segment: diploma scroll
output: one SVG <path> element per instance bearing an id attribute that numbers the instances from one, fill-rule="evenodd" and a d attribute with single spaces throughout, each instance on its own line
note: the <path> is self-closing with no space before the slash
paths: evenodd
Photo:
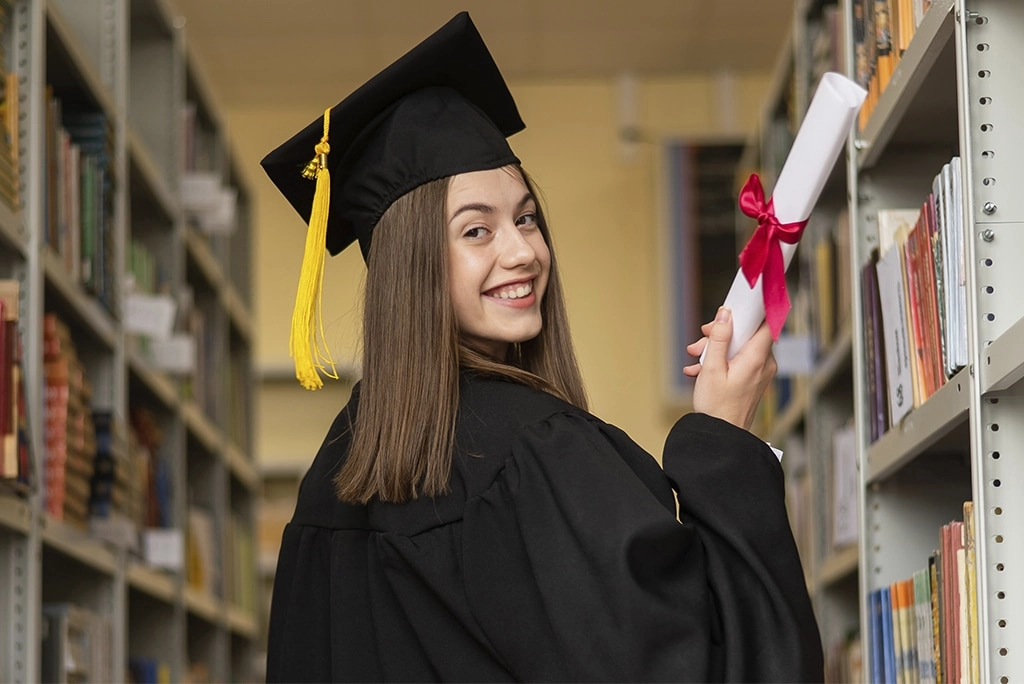
<path id="1" fill-rule="evenodd" d="M 780 224 L 797 223 L 808 219 L 836 162 L 867 93 L 853 81 L 837 73 L 829 72 L 822 77 L 776 183 L 772 195 L 775 217 Z M 763 276 L 758 276 L 752 288 L 741 270 L 737 273 L 723 305 L 732 310 L 734 330 L 728 353 L 730 360 L 751 337 L 765 319 Z M 798 245 L 778 241 L 786 270 Z"/>

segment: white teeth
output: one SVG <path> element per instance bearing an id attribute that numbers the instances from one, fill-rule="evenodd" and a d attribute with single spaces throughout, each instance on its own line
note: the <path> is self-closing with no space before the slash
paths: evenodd
<path id="1" fill-rule="evenodd" d="M 532 283 L 528 283 L 512 289 L 503 290 L 491 296 L 505 300 L 510 299 L 516 299 L 524 297 L 532 293 Z"/>

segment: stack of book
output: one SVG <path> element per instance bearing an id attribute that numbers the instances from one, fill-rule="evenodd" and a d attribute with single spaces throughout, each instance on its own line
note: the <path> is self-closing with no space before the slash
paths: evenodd
<path id="1" fill-rule="evenodd" d="M 898 64 L 930 6 L 931 0 L 853 0 L 853 18 L 855 69 L 855 80 L 868 91 L 868 95 L 859 113 L 859 128 L 864 128 L 882 94 L 892 78 Z"/>
<path id="2" fill-rule="evenodd" d="M 145 527 L 146 501 L 149 492 L 148 477 L 148 453 L 132 446 L 133 442 L 122 421 L 110 411 L 97 411 L 93 413 L 97 446 L 91 485 L 90 507 L 91 527 L 95 535 L 131 549 L 137 549 L 139 545 L 139 532 Z"/>
<path id="3" fill-rule="evenodd" d="M 19 160 L 18 151 L 18 132 L 19 106 L 18 75 L 9 68 L 5 45 L 5 41 L 0 41 L 0 201 L 14 212 L 20 207 L 20 185 L 18 169 Z M 11 11 L 10 1 L 0 0 L 0 36 L 8 35 Z"/>
<path id="4" fill-rule="evenodd" d="M 954 157 L 934 178 L 932 189 L 919 208 L 880 210 L 877 217 L 879 247 L 861 273 L 867 346 L 866 362 L 869 381 L 869 421 L 872 442 L 898 423 L 912 409 L 920 406 L 967 362 L 967 300 L 963 261 L 965 252 L 959 157 Z"/>
<path id="5" fill-rule="evenodd" d="M 49 87 L 47 91 L 46 148 L 47 174 L 45 212 L 45 237 L 47 245 L 57 256 L 73 280 L 79 282 L 113 314 L 118 315 L 118 299 L 114 282 L 114 241 L 115 235 L 114 192 L 117 179 L 114 173 L 114 139 L 109 118 L 101 111 L 69 108 Z"/>
<path id="6" fill-rule="evenodd" d="M 978 682 L 980 666 L 978 643 L 974 518 L 973 501 L 963 505 L 964 520 L 951 522 L 941 527 L 938 549 L 928 558 L 928 566 L 908 577 L 869 593 L 869 633 L 871 640 L 871 681 L 883 684 L 911 681 L 922 682 Z"/>
<path id="7" fill-rule="evenodd" d="M 44 356 L 46 389 L 45 404 L 46 419 L 45 440 L 46 456 L 45 487 L 45 508 L 50 517 L 67 521 L 83 528 L 87 527 L 89 511 L 90 484 L 93 473 L 96 439 L 90 406 L 91 388 L 67 326 L 51 313 L 44 316 Z"/>
<path id="8" fill-rule="evenodd" d="M 160 455 L 164 438 L 157 416 L 151 410 L 137 406 L 130 409 L 129 449 L 134 463 L 133 469 L 138 481 L 134 490 L 141 497 L 140 510 L 136 511 L 138 528 L 169 528 L 173 523 L 171 506 L 172 496 L 171 484 L 172 476 L 169 466 Z"/>
<path id="9" fill-rule="evenodd" d="M 0 285 L 0 481 L 8 488 L 24 493 L 31 484 L 31 469 L 28 440 L 21 358 L 21 346 L 18 330 L 20 285 L 17 280 L 1 280 Z"/>

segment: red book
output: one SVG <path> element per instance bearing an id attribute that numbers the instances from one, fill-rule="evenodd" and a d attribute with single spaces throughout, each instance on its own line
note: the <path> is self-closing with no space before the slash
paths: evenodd
<path id="1" fill-rule="evenodd" d="M 923 330 L 920 315 L 920 308 L 916 283 L 914 264 L 914 249 L 917 237 L 917 231 L 912 229 L 909 233 L 905 242 L 900 246 L 904 273 L 904 285 L 909 313 L 910 330 L 914 352 L 913 361 L 915 373 L 913 373 L 915 385 L 915 407 L 928 399 L 927 386 L 923 370 L 925 365 L 922 358 L 924 351 L 922 340 Z"/>

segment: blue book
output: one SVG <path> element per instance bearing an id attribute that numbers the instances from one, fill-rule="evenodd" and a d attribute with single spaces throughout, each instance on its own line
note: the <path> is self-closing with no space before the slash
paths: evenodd
<path id="1" fill-rule="evenodd" d="M 880 590 L 870 591 L 868 599 L 869 617 L 868 623 L 869 633 L 869 647 L 870 681 L 875 684 L 881 684 L 884 680 L 882 625 L 881 595 Z"/>
<path id="2" fill-rule="evenodd" d="M 897 684 L 897 677 L 896 662 L 893 632 L 891 595 L 889 587 L 883 587 L 880 591 L 881 595 L 882 629 L 883 646 L 884 680 L 885 684 Z"/>

